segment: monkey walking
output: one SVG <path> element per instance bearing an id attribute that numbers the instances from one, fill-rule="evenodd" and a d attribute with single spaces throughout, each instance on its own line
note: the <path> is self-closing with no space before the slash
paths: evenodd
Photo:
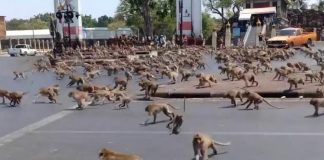
<path id="1" fill-rule="evenodd" d="M 168 117 L 169 117 L 170 121 L 175 117 L 175 116 L 174 112 L 169 108 L 171 108 L 175 110 L 179 110 L 178 109 L 171 105 L 166 103 L 153 103 L 146 106 L 145 111 L 149 113 L 148 114 L 149 116 L 153 115 L 153 124 L 157 123 L 156 122 L 156 120 L 157 114 L 161 112 Z"/>
<path id="2" fill-rule="evenodd" d="M 242 103 L 243 101 L 243 95 L 244 91 L 239 89 L 233 89 L 229 91 L 224 94 L 223 98 L 229 98 L 231 100 L 231 104 L 235 105 L 233 106 L 236 107 L 237 105 L 235 98 L 239 98 Z"/>
<path id="3" fill-rule="evenodd" d="M 248 104 L 245 109 L 248 109 L 251 104 L 254 103 L 254 109 L 258 110 L 259 108 L 259 104 L 263 102 L 267 103 L 270 106 L 277 109 L 284 109 L 279 107 L 274 106 L 271 104 L 265 99 L 260 95 L 258 93 L 246 90 L 245 91 L 243 95 L 243 97 L 246 97 L 247 98 L 246 102 L 245 102 L 241 105 L 244 105 L 248 103 Z"/>
<path id="4" fill-rule="evenodd" d="M 10 101 L 9 105 L 13 107 L 15 107 L 18 103 L 18 106 L 21 102 L 21 98 L 22 100 L 23 96 L 27 94 L 29 92 L 9 92 L 7 98 L 8 96 L 8 98 Z"/>
<path id="5" fill-rule="evenodd" d="M 168 123 L 166 127 L 170 130 L 171 130 L 171 131 L 170 135 L 175 134 L 177 135 L 181 132 L 179 131 L 181 126 L 182 126 L 183 120 L 183 115 L 181 115 L 177 114 L 173 119 L 174 120 L 170 120 L 172 121 Z M 172 128 L 171 126 L 172 123 Z"/>
<path id="6" fill-rule="evenodd" d="M 116 97 L 117 101 L 119 98 L 121 100 L 121 104 L 118 105 L 119 109 L 121 109 L 125 108 L 129 109 L 129 103 L 131 102 L 131 98 L 126 96 L 116 96 L 117 98 Z"/>
<path id="7" fill-rule="evenodd" d="M 8 98 L 9 92 L 9 91 L 1 89 L 0 90 L 0 97 L 2 97 L 2 101 L 3 99 L 2 104 L 5 104 L 5 98 L 10 99 Z"/>
<path id="8" fill-rule="evenodd" d="M 99 153 L 99 159 L 102 160 L 142 160 L 144 159 L 139 156 L 134 154 L 127 154 L 114 151 L 111 150 L 106 148 L 103 148 Z"/>
<path id="9" fill-rule="evenodd" d="M 66 85 L 69 87 L 70 87 L 76 83 L 78 87 L 80 84 L 84 84 L 85 82 L 85 81 L 84 77 L 74 75 L 70 75 L 72 76 L 69 76 L 70 82 Z"/>
<path id="10" fill-rule="evenodd" d="M 36 103 L 40 96 L 47 97 L 50 101 L 50 103 L 57 103 L 57 99 L 55 98 L 59 95 L 58 91 L 59 93 L 59 85 L 54 85 L 52 86 L 40 88 L 38 94 L 37 94 L 35 99 L 34 102 L 35 103 Z"/>
<path id="11" fill-rule="evenodd" d="M 218 145 L 221 146 L 228 146 L 231 144 L 230 142 L 224 143 L 219 142 L 215 141 L 212 137 L 206 134 L 200 133 L 198 133 L 194 135 L 192 143 L 193 145 L 194 155 L 196 160 L 200 160 L 200 158 L 201 156 L 203 160 L 207 160 L 208 158 L 208 150 L 210 147 L 213 151 L 213 154 L 216 155 L 218 154 L 216 146 Z"/>
<path id="12" fill-rule="evenodd" d="M 91 99 L 90 98 L 87 92 L 78 91 L 74 91 L 72 92 L 71 92 L 67 95 L 70 97 L 74 99 L 77 103 L 78 107 L 75 109 L 79 110 L 83 110 L 85 106 L 89 105 L 87 104 L 87 100 Z"/>
<path id="13" fill-rule="evenodd" d="M 19 78 L 26 79 L 26 77 L 24 73 L 22 72 L 13 71 L 13 73 L 15 77 L 12 79 L 15 80 Z"/>
<path id="14" fill-rule="evenodd" d="M 313 116 L 317 116 L 316 117 L 320 115 L 318 113 L 319 107 L 324 108 L 324 98 L 312 98 L 309 103 L 311 103 L 309 104 L 314 106 L 314 108 L 315 112 L 314 112 Z"/>
<path id="15" fill-rule="evenodd" d="M 298 88 L 298 84 L 302 84 L 305 85 L 304 81 L 301 77 L 300 79 L 296 78 L 288 78 L 287 82 L 291 85 L 290 86 L 288 90 L 292 90 L 293 85 L 294 86 L 296 90 Z"/>

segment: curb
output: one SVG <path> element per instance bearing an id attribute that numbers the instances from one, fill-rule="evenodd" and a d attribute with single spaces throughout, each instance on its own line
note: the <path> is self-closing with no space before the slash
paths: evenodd
<path id="1" fill-rule="evenodd" d="M 192 92 L 191 93 L 187 92 L 186 93 L 182 92 L 157 92 L 154 96 L 154 97 L 167 98 L 223 98 L 224 92 L 213 93 L 209 92 L 202 92 L 198 93 Z M 298 98 L 302 96 L 304 98 L 313 98 L 317 97 L 316 93 L 312 92 L 301 93 L 291 91 L 293 92 L 256 92 L 259 94 L 263 97 L 268 98 L 280 98 L 284 96 L 287 98 Z"/>

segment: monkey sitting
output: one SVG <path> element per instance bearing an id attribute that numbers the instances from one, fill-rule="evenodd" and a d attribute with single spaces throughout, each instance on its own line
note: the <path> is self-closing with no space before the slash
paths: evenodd
<path id="1" fill-rule="evenodd" d="M 17 106 L 16 105 L 21 103 L 21 98 L 22 100 L 23 96 L 27 94 L 27 92 L 9 92 L 8 95 L 9 96 L 7 96 L 10 101 L 9 105 L 13 107 Z"/>
<path id="2" fill-rule="evenodd" d="M 229 91 L 224 94 L 223 98 L 229 98 L 231 100 L 231 104 L 235 105 L 233 106 L 236 107 L 237 105 L 235 98 L 239 98 L 242 103 L 243 101 L 243 95 L 244 91 L 239 89 L 233 89 Z"/>
<path id="3" fill-rule="evenodd" d="M 178 114 L 171 120 L 172 121 L 168 123 L 166 127 L 171 130 L 171 134 L 176 134 L 177 136 L 180 132 L 179 130 L 182 125 L 183 121 L 183 115 L 180 115 Z M 172 127 L 170 126 L 172 123 Z"/>
<path id="4" fill-rule="evenodd" d="M 215 141 L 212 137 L 206 134 L 200 133 L 198 133 L 194 135 L 192 143 L 193 145 L 194 155 L 196 160 L 200 160 L 200 157 L 202 157 L 202 160 L 207 160 L 208 158 L 208 150 L 210 147 L 213 151 L 213 154 L 216 155 L 218 154 L 217 150 L 216 145 L 225 146 L 227 146 L 231 144 L 230 142 L 224 143 L 219 142 Z"/>
<path id="5" fill-rule="evenodd" d="M 127 85 L 128 83 L 127 78 L 123 77 L 116 77 L 114 78 L 115 84 L 116 85 L 112 88 L 116 89 L 120 84 L 120 90 L 126 90 L 127 89 Z"/>
<path id="6" fill-rule="evenodd" d="M 9 91 L 1 89 L 0 90 L 0 97 L 4 98 L 2 99 L 2 101 L 3 99 L 2 104 L 5 104 L 5 98 L 8 98 L 9 92 Z"/>
<path id="7" fill-rule="evenodd" d="M 170 122 L 174 117 L 175 116 L 174 114 L 170 108 L 170 107 L 175 110 L 176 110 L 178 109 L 173 106 L 169 104 L 165 103 L 153 103 L 146 106 L 145 111 L 149 113 L 148 114 L 149 116 L 153 115 L 153 124 L 157 123 L 156 122 L 156 118 L 158 113 L 163 112 L 166 116 L 170 118 Z"/>
<path id="8" fill-rule="evenodd" d="M 70 81 L 67 86 L 71 87 L 73 85 L 76 83 L 78 87 L 80 84 L 84 84 L 85 82 L 85 81 L 84 77 L 75 75 L 70 75 L 72 76 L 69 76 Z"/>
<path id="9" fill-rule="evenodd" d="M 206 83 L 207 85 L 208 83 L 208 87 L 211 87 L 212 82 L 213 83 L 217 83 L 217 81 L 215 77 L 209 74 L 205 74 L 201 73 L 199 74 L 198 74 L 195 76 L 199 79 L 199 83 L 197 88 L 204 87 Z"/>
<path id="10" fill-rule="evenodd" d="M 244 94 L 243 92 L 243 97 L 246 97 L 247 98 L 246 102 L 245 102 L 241 105 L 244 105 L 248 103 L 248 104 L 245 109 L 248 109 L 251 104 L 253 103 L 255 107 L 253 108 L 257 110 L 259 109 L 259 104 L 263 102 L 267 103 L 270 106 L 274 108 L 281 109 L 283 109 L 275 106 L 274 106 L 271 104 L 265 99 L 260 95 L 258 93 L 251 91 L 245 90 Z"/>
<path id="11" fill-rule="evenodd" d="M 15 76 L 13 80 L 15 80 L 19 78 L 26 79 L 26 77 L 24 73 L 22 72 L 13 71 L 14 76 Z"/>
<path id="12" fill-rule="evenodd" d="M 140 157 L 140 156 L 132 154 L 127 154 L 113 151 L 109 149 L 105 148 L 104 148 L 99 152 L 99 156 L 100 160 L 142 160 L 144 159 Z"/>
<path id="13" fill-rule="evenodd" d="M 50 103 L 57 103 L 56 96 L 58 96 L 59 89 L 59 85 L 54 85 L 52 86 L 40 88 L 38 94 L 36 95 L 36 99 L 34 100 L 35 104 L 36 102 L 40 96 L 48 97 L 48 98 L 50 101 Z"/>
<path id="14" fill-rule="evenodd" d="M 242 80 L 240 79 L 244 80 L 245 84 L 245 87 L 249 87 L 248 81 L 249 82 L 253 83 L 251 85 L 252 87 L 254 83 L 257 87 L 258 85 L 258 83 L 255 79 L 255 74 L 251 73 L 245 73 L 239 76 L 239 80 Z"/>
<path id="15" fill-rule="evenodd" d="M 324 98 L 312 98 L 309 103 L 314 106 L 315 111 L 313 115 L 314 116 L 319 116 L 318 111 L 320 106 L 321 107 L 323 108 L 324 106 Z"/>
<path id="16" fill-rule="evenodd" d="M 296 90 L 298 88 L 298 84 L 302 84 L 305 85 L 304 80 L 301 78 L 297 78 L 293 77 L 295 78 L 288 78 L 287 82 L 291 85 L 290 86 L 288 90 L 291 90 L 294 85 Z"/>
<path id="17" fill-rule="evenodd" d="M 90 97 L 89 96 L 87 92 L 78 91 L 75 91 L 71 92 L 67 95 L 70 97 L 74 99 L 77 103 L 78 107 L 75 109 L 83 110 L 86 105 L 87 99 L 88 101 Z"/>

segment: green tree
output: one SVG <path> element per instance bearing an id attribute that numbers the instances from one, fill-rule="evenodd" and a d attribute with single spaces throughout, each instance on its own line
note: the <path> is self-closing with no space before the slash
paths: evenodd
<path id="1" fill-rule="evenodd" d="M 117 30 L 118 28 L 125 27 L 125 23 L 126 25 L 125 21 L 121 20 L 116 20 L 111 23 L 107 25 L 109 26 L 107 26 L 109 30 Z"/>
<path id="2" fill-rule="evenodd" d="M 96 27 L 97 25 L 97 20 L 90 15 L 85 15 L 83 16 L 82 17 L 82 23 L 83 27 L 90 28 Z"/>
<path id="3" fill-rule="evenodd" d="M 96 27 L 105 27 L 110 23 L 112 23 L 114 19 L 112 18 L 114 17 L 109 17 L 106 15 L 99 17 L 98 20 Z"/>
<path id="4" fill-rule="evenodd" d="M 216 22 L 216 20 L 210 16 L 210 14 L 206 12 L 203 13 L 202 14 L 202 28 L 204 37 L 207 39 L 212 35 L 213 29 L 215 29 L 215 27 L 218 31 L 219 30 L 221 26 L 220 26 L 221 24 Z"/>

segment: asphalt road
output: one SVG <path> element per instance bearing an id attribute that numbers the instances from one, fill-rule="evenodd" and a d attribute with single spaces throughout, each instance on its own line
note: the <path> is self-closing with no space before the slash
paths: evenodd
<path id="1" fill-rule="evenodd" d="M 98 159 L 98 152 L 103 146 L 119 151 L 139 154 L 146 160 L 189 160 L 193 158 L 193 154 L 191 142 L 193 134 L 197 132 L 202 132 L 210 134 L 218 141 L 225 142 L 230 141 L 232 145 L 225 147 L 219 147 L 219 154 L 211 159 L 234 160 L 232 159 L 264 160 L 283 159 L 287 160 L 304 159 L 322 159 L 322 148 L 324 148 L 324 128 L 322 123 L 324 116 L 314 118 L 310 116 L 313 112 L 313 108 L 308 104 L 308 100 L 279 100 L 271 101 L 274 105 L 286 108 L 281 110 L 273 109 L 262 103 L 260 111 L 243 110 L 228 107 L 229 100 L 205 99 L 187 99 L 186 104 L 186 109 L 184 113 L 184 123 L 180 135 L 169 135 L 169 131 L 165 128 L 166 122 L 146 126 L 140 125 L 149 118 L 143 107 L 152 102 L 132 101 L 129 110 L 114 110 L 117 104 L 108 104 L 101 106 L 91 106 L 84 111 L 65 110 L 72 107 L 76 104 L 67 97 L 67 93 L 75 88 L 64 87 L 68 82 L 67 78 L 59 82 L 52 73 L 42 73 L 32 72 L 32 62 L 40 57 L 24 57 L 12 58 L 2 57 L 0 61 L 0 88 L 12 90 L 25 91 L 29 93 L 24 98 L 20 107 L 12 108 L 5 105 L 0 105 L 0 160 L 7 160 L 63 160 L 72 159 L 83 160 Z M 62 88 L 58 104 L 50 104 L 44 103 L 36 104 L 32 103 L 38 88 L 46 86 L 59 83 Z M 13 81 L 12 70 L 26 71 L 28 79 Z M 180 108 L 179 112 L 184 112 L 183 99 L 162 100 Z M 103 76 L 102 78 L 96 79 L 94 83 L 107 84 L 112 84 L 112 77 Z M 128 88 L 132 92 L 138 90 L 136 78 Z M 157 120 L 168 120 L 165 116 L 159 115 Z"/>

